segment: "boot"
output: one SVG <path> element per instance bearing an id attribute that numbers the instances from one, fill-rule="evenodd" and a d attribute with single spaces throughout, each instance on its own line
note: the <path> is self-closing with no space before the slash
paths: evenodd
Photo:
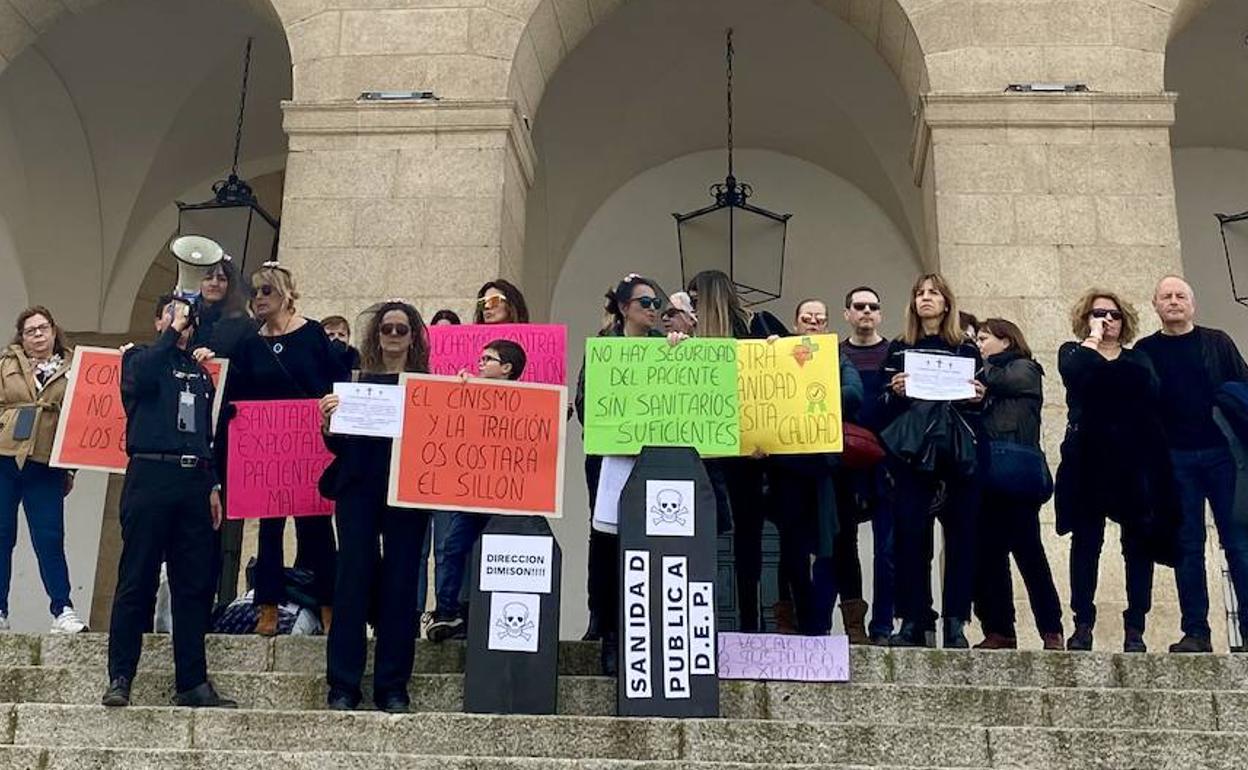
<path id="1" fill-rule="evenodd" d="M 1044 650 L 1055 651 L 1061 651 L 1065 649 L 1063 642 L 1062 633 L 1060 632 L 1054 632 L 1041 634 Z"/>
<path id="2" fill-rule="evenodd" d="M 1010 650 L 1017 649 L 1017 638 L 993 632 L 988 632 L 982 642 L 974 645 L 974 649 L 991 650 Z"/>
<path id="3" fill-rule="evenodd" d="M 1212 646 L 1209 637 L 1203 637 L 1185 634 L 1181 640 L 1177 643 L 1170 645 L 1169 650 L 1170 653 L 1212 653 Z"/>
<path id="4" fill-rule="evenodd" d="M 236 701 L 222 697 L 215 690 L 211 682 L 207 681 L 190 690 L 179 692 L 172 698 L 171 702 L 173 706 L 196 708 L 220 708 L 235 709 L 238 705 Z"/>
<path id="5" fill-rule="evenodd" d="M 333 607 L 328 605 L 322 605 L 320 608 L 320 616 L 323 632 L 326 637 L 329 633 L 333 617 Z"/>
<path id="6" fill-rule="evenodd" d="M 871 643 L 871 639 L 868 634 L 865 625 L 865 621 L 868 608 L 867 602 L 860 598 L 854 599 L 842 600 L 840 607 L 846 634 L 851 645 L 866 645 Z"/>
<path id="7" fill-rule="evenodd" d="M 614 632 L 607 632 L 602 635 L 600 661 L 603 676 L 614 677 L 618 676 L 619 647 L 618 634 Z"/>
<path id="8" fill-rule="evenodd" d="M 900 630 L 891 636 L 889 640 L 889 647 L 922 647 L 935 648 L 934 633 L 921 628 L 916 623 L 909 621 L 903 621 Z"/>
<path id="9" fill-rule="evenodd" d="M 1069 651 L 1091 651 L 1093 648 L 1093 627 L 1089 624 L 1076 624 L 1074 632 L 1067 641 L 1066 648 Z"/>
<path id="10" fill-rule="evenodd" d="M 1123 649 L 1124 653 L 1147 653 L 1147 648 L 1141 630 L 1128 627 L 1124 627 L 1124 638 Z"/>
<path id="11" fill-rule="evenodd" d="M 775 632 L 781 634 L 794 635 L 799 633 L 796 617 L 796 613 L 793 602 L 789 601 L 777 601 L 772 607 L 775 624 Z"/>
<path id="12" fill-rule="evenodd" d="M 964 629 L 966 621 L 955 618 L 945 618 L 943 622 L 943 647 L 946 649 L 969 649 L 969 643 L 965 636 Z"/>
<path id="13" fill-rule="evenodd" d="M 278 619 L 279 615 L 277 605 L 267 604 L 259 606 L 259 615 L 256 626 L 255 633 L 258 635 L 270 637 L 275 636 L 278 632 Z"/>

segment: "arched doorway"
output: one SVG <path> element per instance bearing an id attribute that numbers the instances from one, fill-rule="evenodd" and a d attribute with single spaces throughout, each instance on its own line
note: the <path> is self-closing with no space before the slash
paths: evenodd
<path id="1" fill-rule="evenodd" d="M 889 3 L 875 4 L 873 34 L 863 27 L 861 18 L 848 19 L 819 3 L 796 0 L 761 5 L 744 1 L 677 3 L 639 0 L 621 5 L 578 38 L 574 51 L 565 50 L 572 23 L 560 3 L 551 12 L 565 37 L 561 47 L 544 38 L 541 5 L 522 36 L 512 83 L 522 105 L 540 99 L 531 122 L 537 162 L 524 210 L 523 279 L 531 309 L 570 329 L 569 371 L 581 366 L 580 340 L 599 329 L 603 291 L 629 271 L 653 276 L 671 292 L 680 287 L 680 264 L 673 213 L 706 205 L 708 184 L 723 180 L 725 169 L 724 28 L 734 27 L 737 176 L 753 185 L 757 205 L 794 215 L 788 226 L 783 298 L 763 306 L 788 320 L 798 299 L 819 295 L 835 308 L 847 290 L 862 283 L 878 286 L 894 319 L 926 249 L 923 202 L 911 163 L 915 98 L 922 67 L 909 64 L 910 82 L 898 75 L 905 47 L 889 40 L 908 41 L 915 63 L 923 60 L 904 15 L 894 16 Z M 584 626 L 585 541 L 588 527 L 578 430 L 569 442 L 565 519 L 556 527 L 565 551 L 564 636 L 578 634 Z M 543 78 L 524 75 L 529 54 L 539 63 Z M 881 19 L 891 31 L 881 39 Z M 869 534 L 861 547 L 870 554 Z"/>

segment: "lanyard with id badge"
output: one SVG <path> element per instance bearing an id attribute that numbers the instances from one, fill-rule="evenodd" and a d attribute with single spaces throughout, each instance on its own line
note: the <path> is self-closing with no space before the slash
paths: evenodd
<path id="1" fill-rule="evenodd" d="M 177 424 L 179 432 L 192 434 L 196 432 L 196 395 L 189 390 L 189 384 L 188 389 L 179 393 L 177 416 Z"/>

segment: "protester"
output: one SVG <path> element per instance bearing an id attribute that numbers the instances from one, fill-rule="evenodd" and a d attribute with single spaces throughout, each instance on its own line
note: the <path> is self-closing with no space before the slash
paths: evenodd
<path id="1" fill-rule="evenodd" d="M 120 390 L 127 419 L 126 447 L 129 457 L 121 501 L 122 551 L 111 617 L 108 662 L 110 684 L 101 702 L 110 707 L 128 706 L 141 651 L 143 631 L 150 625 L 162 560 L 167 562 L 173 610 L 173 643 L 176 693 L 173 705 L 193 707 L 233 707 L 237 704 L 218 695 L 207 676 L 204 638 L 208 628 L 216 574 L 213 570 L 216 549 L 215 534 L 223 515 L 211 457 L 213 384 L 210 375 L 188 350 L 193 329 L 189 304 L 166 296 L 157 305 L 158 340 L 151 346 L 133 346 L 123 355 Z"/>
<path id="2" fill-rule="evenodd" d="M 523 294 L 515 285 L 503 279 L 496 279 L 483 285 L 477 295 L 477 301 L 474 312 L 474 323 L 479 324 L 518 323 L 529 323 L 529 314 Z"/>
<path id="3" fill-rule="evenodd" d="M 891 481 L 883 464 L 868 469 L 845 472 L 847 490 L 851 491 L 859 509 L 872 520 L 873 560 L 872 617 L 867 631 L 869 644 L 886 647 L 894 630 L 893 606 L 894 601 L 893 514 L 890 495 Z M 887 384 L 881 372 L 887 353 L 889 341 L 880 334 L 883 317 L 880 297 L 877 291 L 867 286 L 858 286 L 845 294 L 843 317 L 850 327 L 850 335 L 841 341 L 841 355 L 853 364 L 861 379 L 864 393 L 857 419 L 858 424 L 870 431 L 879 429 L 879 414 Z M 851 618 L 844 618 L 848 632 Z"/>
<path id="4" fill-rule="evenodd" d="M 1182 515 L 1178 538 L 1180 559 L 1175 574 L 1182 619 L 1183 638 L 1169 648 L 1172 653 L 1212 652 L 1207 578 L 1205 568 L 1205 505 L 1208 500 L 1228 566 L 1231 582 L 1241 603 L 1248 603 L 1248 520 L 1235 514 L 1236 466 L 1225 437 L 1213 419 L 1214 397 L 1223 384 L 1248 382 L 1248 366 L 1230 337 L 1221 330 L 1195 325 L 1195 291 L 1181 276 L 1165 276 L 1156 286 L 1152 302 L 1163 329 L 1140 340 L 1134 348 L 1147 354 L 1160 378 L 1161 418 L 1173 466 Z M 1248 612 L 1240 612 L 1239 625 L 1242 638 L 1248 639 Z"/>
<path id="5" fill-rule="evenodd" d="M 975 608 L 986 638 L 975 647 L 981 649 L 1016 649 L 1015 616 L 1009 558 L 1012 554 L 1028 592 L 1035 621 L 1045 650 L 1063 650 L 1061 606 L 1041 539 L 1039 509 L 1051 491 L 1051 479 L 1040 447 L 1043 368 L 1036 362 L 1020 328 L 1008 320 L 993 317 L 979 324 L 978 345 L 984 359 L 983 380 L 987 389 L 982 422 L 989 450 L 979 526 Z"/>
<path id="6" fill-rule="evenodd" d="M 340 315 L 331 315 L 321 319 L 321 325 L 336 351 L 343 356 L 345 364 L 349 370 L 355 370 L 360 368 L 360 352 L 350 343 L 351 331 L 349 323 L 346 318 Z"/>
<path id="7" fill-rule="evenodd" d="M 682 291 L 674 293 L 669 297 L 670 305 L 662 314 L 662 325 L 663 331 L 669 333 L 676 332 L 691 336 L 696 333 L 697 317 L 688 294 Z"/>
<path id="8" fill-rule="evenodd" d="M 1144 634 L 1146 616 L 1151 606 L 1154 560 L 1173 564 L 1177 556 L 1175 541 L 1181 513 L 1161 421 L 1159 383 L 1152 363 L 1145 353 L 1123 347 L 1134 339 L 1138 325 L 1137 312 L 1112 291 L 1092 288 L 1084 294 L 1072 309 L 1071 324 L 1077 342 L 1064 343 L 1058 353 L 1059 368 L 1066 390 L 1068 421 L 1057 477 L 1055 502 L 1058 534 L 1072 533 L 1070 558 L 1072 605 L 1075 628 L 1067 643 L 1067 650 L 1092 650 L 1098 568 L 1107 518 L 1119 523 L 1126 570 L 1127 607 L 1124 613 L 1124 652 L 1145 652 Z"/>
<path id="9" fill-rule="evenodd" d="M 428 638 L 434 642 L 466 637 L 466 614 L 460 600 L 473 547 L 489 520 L 489 516 L 477 513 L 457 513 L 450 518 L 445 545 L 445 580 L 439 585 L 435 585 L 437 602 L 432 621 L 427 630 Z M 521 377 L 527 362 L 526 353 L 520 345 L 512 341 L 499 339 L 490 342 L 483 348 L 477 364 L 478 376 L 483 379 L 515 381 Z M 460 375 L 467 380 L 467 372 Z"/>
<path id="10" fill-rule="evenodd" d="M 0 631 L 9 629 L 9 597 L 12 574 L 12 555 L 17 539 L 19 504 L 23 507 L 44 588 L 49 598 L 53 633 L 80 633 L 87 628 L 73 607 L 64 543 L 64 499 L 73 487 L 73 472 L 49 467 L 51 452 L 66 391 L 72 356 L 60 328 L 46 307 L 36 306 L 22 311 L 16 319 L 16 333 L 8 349 L 0 355 Z"/>
<path id="11" fill-rule="evenodd" d="M 392 439 L 339 435 L 329 432 L 330 420 L 341 400 L 331 393 L 319 399 L 326 445 L 339 461 L 332 482 L 339 550 L 335 588 L 336 613 L 328 635 L 327 653 L 328 707 L 333 710 L 353 710 L 359 706 L 367 655 L 366 626 L 373 601 L 381 610 L 375 617 L 375 653 L 373 699 L 378 709 L 390 713 L 406 713 L 411 702 L 406 687 L 412 673 L 418 624 L 418 588 L 411 576 L 411 562 L 420 551 L 429 518 L 426 511 L 392 507 L 387 504 Z M 369 322 L 363 343 L 359 382 L 397 385 L 402 372 L 429 372 L 429 355 L 424 324 L 417 309 L 405 302 L 394 300 L 382 304 Z"/>
<path id="12" fill-rule="evenodd" d="M 896 484 L 895 513 L 896 599 L 902 626 L 890 641 L 895 646 L 932 646 L 928 635 L 935 630 L 930 583 L 934 519 L 931 506 L 942 483 L 946 494 L 939 512 L 945 541 L 945 561 L 943 603 L 943 647 L 968 648 L 964 627 L 970 613 L 974 563 L 974 527 L 980 495 L 975 445 L 979 407 L 985 390 L 981 381 L 973 380 L 974 395 L 964 402 L 920 401 L 908 397 L 905 353 L 912 350 L 974 359 L 974 371 L 980 370 L 980 354 L 961 329 L 955 297 L 947 281 L 937 273 L 919 276 L 912 289 L 903 336 L 890 342 L 883 372 L 890 384 L 886 392 L 888 425 L 881 436 L 895 457 L 891 471 Z"/>
<path id="13" fill-rule="evenodd" d="M 291 272 L 275 263 L 267 263 L 252 276 L 253 311 L 262 324 L 259 333 L 242 344 L 230 372 L 229 400 L 318 399 L 332 391 L 333 383 L 349 380 L 349 369 L 320 324 L 297 313 L 296 303 L 299 297 Z M 260 613 L 255 633 L 267 636 L 277 634 L 278 604 L 285 602 L 283 539 L 286 517 L 266 518 L 259 523 L 258 550 L 254 573 L 254 597 Z M 315 576 L 310 590 L 320 606 L 322 625 L 328 630 L 332 619 L 335 572 L 335 547 L 333 525 L 328 516 L 298 516 L 295 521 L 298 550 L 294 566 L 309 570 Z"/>
<path id="14" fill-rule="evenodd" d="M 431 321 L 430 326 L 449 325 L 461 325 L 461 320 L 458 314 L 449 309 L 441 309 L 434 314 Z"/>

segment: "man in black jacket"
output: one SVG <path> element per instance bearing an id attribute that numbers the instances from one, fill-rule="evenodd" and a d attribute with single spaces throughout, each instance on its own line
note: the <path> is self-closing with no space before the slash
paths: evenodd
<path id="1" fill-rule="evenodd" d="M 1179 532 L 1179 562 L 1175 573 L 1182 619 L 1183 639 L 1169 648 L 1171 652 L 1212 652 L 1205 560 L 1205 505 L 1208 500 L 1229 566 L 1232 583 L 1241 602 L 1248 600 L 1248 528 L 1234 516 L 1235 465 L 1225 438 L 1213 419 L 1215 393 L 1226 382 L 1248 382 L 1248 366 L 1230 337 L 1224 331 L 1195 325 L 1194 291 L 1184 279 L 1174 275 L 1164 277 L 1156 287 L 1152 304 L 1162 323 L 1162 330 L 1137 342 L 1136 349 L 1145 352 L 1153 362 L 1161 384 L 1162 418 L 1182 508 L 1182 519 Z M 1240 631 L 1248 637 L 1248 614 L 1240 613 Z"/>

